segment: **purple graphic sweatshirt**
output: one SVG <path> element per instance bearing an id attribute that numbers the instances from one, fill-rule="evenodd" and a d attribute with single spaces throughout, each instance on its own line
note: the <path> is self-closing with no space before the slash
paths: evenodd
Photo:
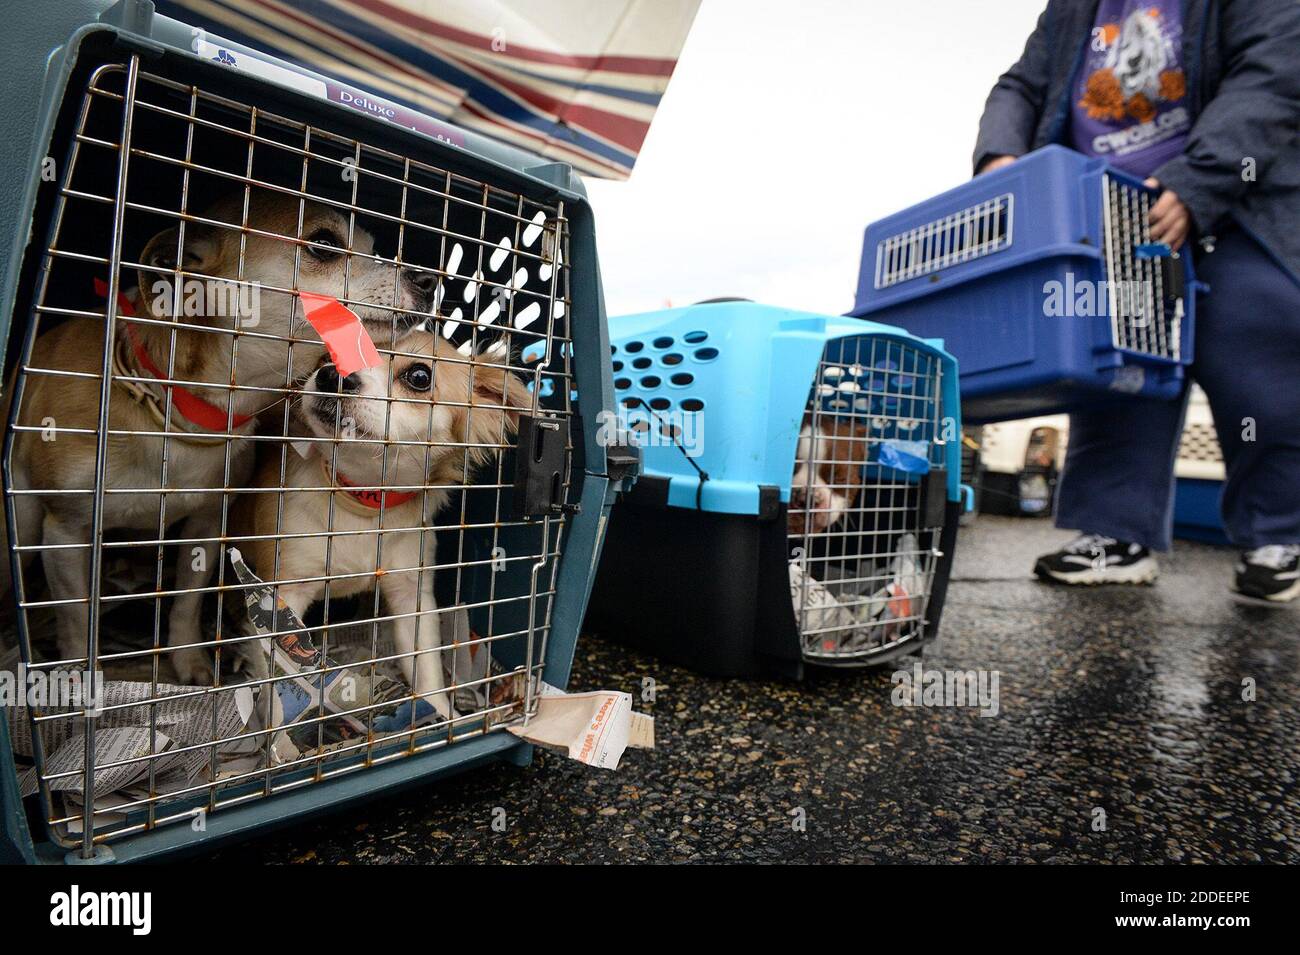
<path id="1" fill-rule="evenodd" d="M 1141 177 L 1149 176 L 1156 168 L 1182 152 L 1192 122 L 1185 104 L 1186 82 L 1180 59 L 1182 29 L 1180 0 L 1101 0 L 1079 73 L 1073 82 L 1074 100 L 1071 127 L 1072 146 L 1084 154 L 1102 157 L 1116 166 Z"/>

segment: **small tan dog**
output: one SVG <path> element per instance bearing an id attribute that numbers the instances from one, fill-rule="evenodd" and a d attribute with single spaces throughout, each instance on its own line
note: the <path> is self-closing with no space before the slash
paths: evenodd
<path id="1" fill-rule="evenodd" d="M 462 356 L 450 343 L 431 333 L 416 332 L 401 343 L 402 354 L 340 380 L 334 366 L 326 361 L 308 378 L 293 406 L 294 433 L 331 440 L 310 442 L 303 454 L 268 442 L 259 453 L 253 484 L 272 493 L 243 494 L 233 513 L 232 536 L 292 535 L 277 542 L 265 539 L 240 545 L 258 575 L 267 582 L 284 581 L 277 594 L 301 619 L 325 593 L 327 575 L 331 599 L 375 590 L 376 585 L 393 626 L 401 667 L 409 685 L 448 719 L 451 711 L 444 688 L 432 572 L 418 569 L 435 565 L 433 532 L 425 532 L 456 486 L 508 442 L 531 398 L 522 381 L 500 364 Z M 382 536 L 382 567 L 376 568 L 376 536 Z M 280 484 L 281 456 L 286 475 Z"/>
<path id="2" fill-rule="evenodd" d="M 215 488 L 244 486 L 253 466 L 253 442 L 225 438 L 229 395 L 234 436 L 252 433 L 256 412 L 283 399 L 273 391 L 232 391 L 227 384 L 273 389 L 289 387 L 290 348 L 295 369 L 313 368 L 323 349 L 315 343 L 288 344 L 296 296 L 261 290 L 252 315 L 212 305 L 229 301 L 230 280 L 240 278 L 258 288 L 293 289 L 297 258 L 299 289 L 343 298 L 347 271 L 347 299 L 374 304 L 352 306 L 382 348 L 389 344 L 396 316 L 399 336 L 423 318 L 393 311 L 391 306 L 423 313 L 431 308 L 434 279 L 375 260 L 371 235 L 357 228 L 348 255 L 348 217 L 327 206 L 306 202 L 299 233 L 299 200 L 277 194 L 250 195 L 249 231 L 241 251 L 242 192 L 216 203 L 202 217 L 234 226 L 188 222 L 179 269 L 209 278 L 184 277 L 182 323 L 220 329 L 243 328 L 232 375 L 232 336 L 189 328 L 118 321 L 115 374 L 146 379 L 138 383 L 113 380 L 108 428 L 118 432 L 176 432 L 168 441 L 166 486 L 183 492 L 166 494 L 166 524 L 180 523 L 180 538 L 211 540 L 219 536 L 222 496 Z M 53 441 L 38 430 L 15 433 L 12 458 L 12 487 L 49 492 L 14 496 L 19 544 L 82 546 L 41 551 L 52 597 L 70 602 L 57 607 L 59 656 L 72 661 L 85 658 L 88 629 L 90 494 L 57 493 L 94 487 L 102 324 L 70 319 L 45 331 L 35 342 L 30 365 L 93 377 L 27 374 L 16 423 L 41 430 L 54 421 Z M 174 666 L 183 683 L 200 682 L 211 674 L 211 654 L 199 648 L 201 595 L 216 561 L 208 544 L 206 560 L 182 546 L 167 634 Z M 138 285 L 119 297 L 119 312 L 170 322 L 179 237 L 174 226 L 153 236 L 139 255 Z M 163 438 L 110 433 L 105 486 L 113 490 L 162 488 Z M 103 499 L 105 531 L 137 530 L 146 541 L 158 535 L 161 494 L 109 493 Z M 175 332 L 173 381 L 211 384 L 172 387 L 172 408 L 167 414 L 167 387 L 150 381 L 166 375 Z M 0 572 L 5 590 L 10 584 L 7 546 Z M 312 337 L 299 312 L 295 338 Z M 11 380 L 5 399 L 6 422 L 16 382 Z"/>

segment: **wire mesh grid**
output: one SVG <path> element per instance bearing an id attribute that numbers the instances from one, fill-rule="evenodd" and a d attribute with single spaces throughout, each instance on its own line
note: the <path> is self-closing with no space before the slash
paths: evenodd
<path id="1" fill-rule="evenodd" d="M 566 419 L 574 414 L 567 225 L 563 203 L 545 203 L 357 137 L 142 70 L 133 58 L 94 71 L 74 120 L 24 343 L 6 400 L 5 507 L 19 641 L 25 667 L 55 679 L 74 670 L 103 683 L 92 703 L 30 707 L 14 737 L 30 746 L 29 783 L 39 791 L 53 837 L 90 855 L 95 844 L 500 729 L 535 712 L 566 517 L 515 520 L 511 513 L 513 433 L 520 414 Z M 379 365 L 341 377 L 305 314 L 307 292 L 335 299 L 353 312 L 378 347 Z M 570 445 L 565 454 L 564 498 L 572 479 Z"/>
<path id="2" fill-rule="evenodd" d="M 924 526 L 920 474 L 944 467 L 941 365 L 936 357 L 907 343 L 882 337 L 858 336 L 830 342 L 819 363 L 799 438 L 788 514 L 792 595 L 805 661 L 834 665 L 865 665 L 888 655 L 901 644 L 922 640 L 936 563 L 939 528 Z"/>
<path id="3" fill-rule="evenodd" d="M 1158 259 L 1138 255 L 1138 247 L 1152 242 L 1149 221 L 1152 198 L 1150 191 L 1108 176 L 1102 176 L 1104 249 L 1104 265 L 1113 341 L 1115 348 L 1175 361 L 1181 358 L 1182 299 L 1177 299 L 1172 304 L 1166 303 L 1163 273 Z"/>
<path id="4" fill-rule="evenodd" d="M 1213 422 L 1201 422 L 1186 422 L 1181 435 L 1176 460 L 1181 463 L 1197 462 L 1221 465 L 1224 461 L 1221 447 Z"/>
<path id="5" fill-rule="evenodd" d="M 1009 248 L 1013 240 L 1013 216 L 1014 194 L 1007 193 L 882 240 L 877 244 L 875 288 L 882 289 Z"/>

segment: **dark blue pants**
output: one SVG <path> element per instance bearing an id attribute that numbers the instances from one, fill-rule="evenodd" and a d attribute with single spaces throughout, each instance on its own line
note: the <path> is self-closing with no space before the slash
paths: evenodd
<path id="1" fill-rule="evenodd" d="M 1224 456 L 1226 476 L 1220 511 L 1229 540 L 1242 549 L 1300 542 L 1300 285 L 1247 234 L 1234 228 L 1222 237 L 1213 253 L 1198 256 L 1198 277 L 1210 285 L 1210 293 L 1197 299 L 1193 376 L 1207 394 Z M 1066 465 L 1058 489 L 1056 526 L 1102 534 L 1165 551 L 1171 544 L 1174 469 L 1187 395 L 1177 401 L 1137 400 L 1103 410 L 1071 414 Z"/>

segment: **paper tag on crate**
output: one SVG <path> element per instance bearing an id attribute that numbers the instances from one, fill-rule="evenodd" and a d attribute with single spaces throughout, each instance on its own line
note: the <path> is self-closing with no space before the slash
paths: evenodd
<path id="1" fill-rule="evenodd" d="M 601 768 L 616 769 L 626 747 L 653 748 L 653 717 L 632 712 L 631 694 L 615 691 L 596 691 L 570 694 L 542 682 L 537 713 L 526 725 L 509 726 L 510 732 L 534 744 L 566 752 L 570 758 Z"/>

